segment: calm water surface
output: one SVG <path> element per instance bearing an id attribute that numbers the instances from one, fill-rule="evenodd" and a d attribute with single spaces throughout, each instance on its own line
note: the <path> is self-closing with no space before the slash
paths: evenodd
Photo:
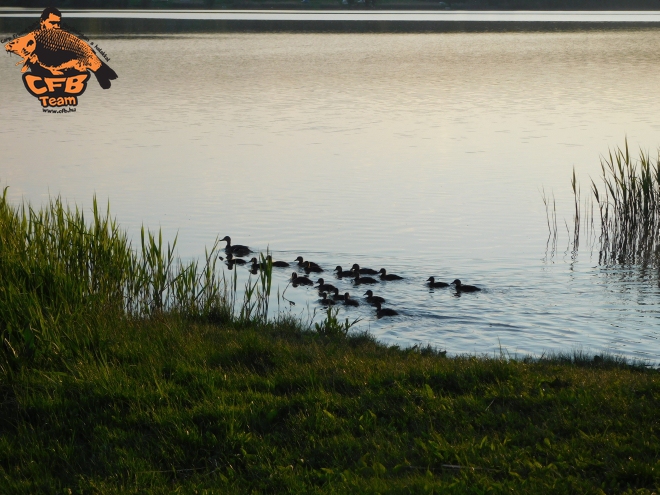
<path id="1" fill-rule="evenodd" d="M 16 57 L 0 57 L 0 182 L 10 186 L 9 198 L 38 204 L 55 194 L 89 208 L 93 194 L 111 202 L 113 212 L 134 236 L 142 225 L 161 228 L 169 240 L 179 233 L 179 251 L 183 257 L 201 256 L 218 234 L 265 251 L 268 246 L 278 259 L 309 258 L 330 269 L 355 263 L 404 275 L 406 281 L 385 283 L 374 289 L 402 314 L 400 318 L 377 320 L 366 306 L 341 314 L 364 319 L 358 326 L 393 344 L 429 343 L 455 353 L 493 353 L 502 348 L 515 355 L 570 350 L 605 351 L 657 362 L 660 351 L 660 294 L 657 272 L 600 267 L 587 248 L 575 259 L 565 250 L 569 238 L 563 233 L 555 257 L 546 256 L 547 225 L 540 189 L 555 192 L 560 226 L 571 216 L 570 176 L 574 167 L 584 186 L 599 173 L 599 155 L 628 138 L 631 147 L 654 151 L 660 142 L 660 30 L 618 32 L 489 34 L 226 34 L 191 36 L 96 38 L 120 77 L 105 93 L 92 80 L 75 115 L 46 115 L 23 87 Z M 451 290 L 428 291 L 423 283 L 431 275 L 448 282 L 456 278 L 482 286 L 484 292 L 456 297 Z M 292 312 L 303 315 L 318 307 L 314 290 L 288 287 L 284 296 L 296 302 Z M 283 292 L 290 269 L 277 273 L 276 282 Z M 337 282 L 357 299 L 365 291 Z M 243 281 L 248 271 L 238 269 Z"/>

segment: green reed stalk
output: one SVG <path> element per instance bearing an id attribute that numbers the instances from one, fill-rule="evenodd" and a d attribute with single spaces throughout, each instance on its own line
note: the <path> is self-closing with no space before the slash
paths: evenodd
<path id="1" fill-rule="evenodd" d="M 607 156 L 601 158 L 602 182 L 600 188 L 592 178 L 591 190 L 599 211 L 600 221 L 600 251 L 599 255 L 601 263 L 658 263 L 660 250 L 660 155 L 653 159 L 641 149 L 637 160 L 631 157 L 626 139 L 624 147 L 610 150 Z M 572 186 L 576 204 L 574 249 L 577 250 L 579 223 L 579 188 L 573 171 Z"/>

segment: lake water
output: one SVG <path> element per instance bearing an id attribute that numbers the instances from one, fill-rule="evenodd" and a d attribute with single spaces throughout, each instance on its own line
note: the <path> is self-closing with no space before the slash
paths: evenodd
<path id="1" fill-rule="evenodd" d="M 657 272 L 598 266 L 598 256 L 585 248 L 573 259 L 562 219 L 571 219 L 570 177 L 574 166 L 584 190 L 600 172 L 600 155 L 627 139 L 631 146 L 654 152 L 660 143 L 660 29 L 598 32 L 365 34 L 227 33 L 198 35 L 94 37 L 120 78 L 105 92 L 92 80 L 74 115 L 49 115 L 24 89 L 16 56 L 0 57 L 0 183 L 9 186 L 9 198 L 40 204 L 53 194 L 89 208 L 93 194 L 110 203 L 115 216 L 135 237 L 142 224 L 162 231 L 170 241 L 178 233 L 180 255 L 196 258 L 219 234 L 291 262 L 299 254 L 326 267 L 325 278 L 361 301 L 363 290 L 331 276 L 332 267 L 354 263 L 403 275 L 406 281 L 383 283 L 373 289 L 402 315 L 377 321 L 370 306 L 341 311 L 340 317 L 363 318 L 357 327 L 398 345 L 430 344 L 454 353 L 499 353 L 500 347 L 514 356 L 559 351 L 607 352 L 657 362 L 660 349 L 660 291 Z M 547 228 L 541 189 L 555 194 L 561 233 L 555 256 L 546 254 Z M 314 290 L 289 287 L 284 295 L 296 303 L 290 310 L 302 316 L 319 309 Z M 450 283 L 455 277 L 485 290 L 457 297 L 451 289 L 428 290 L 423 284 L 430 275 Z M 283 291 L 292 269 L 277 271 L 275 283 Z M 248 270 L 237 269 L 243 282 Z"/>

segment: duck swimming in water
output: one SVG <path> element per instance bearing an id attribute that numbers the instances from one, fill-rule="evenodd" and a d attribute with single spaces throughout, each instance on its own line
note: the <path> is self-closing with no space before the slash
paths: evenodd
<path id="1" fill-rule="evenodd" d="M 379 283 L 379 281 L 370 277 L 361 277 L 359 273 L 360 272 L 356 272 L 356 275 L 354 279 L 354 283 L 355 285 L 366 284 L 374 284 Z"/>
<path id="2" fill-rule="evenodd" d="M 332 300 L 327 298 L 327 293 L 324 292 L 320 295 L 322 295 L 322 299 L 319 300 L 319 303 L 325 306 L 328 306 L 335 305 L 335 301 Z"/>
<path id="3" fill-rule="evenodd" d="M 474 292 L 481 291 L 481 289 L 475 286 L 469 285 L 464 285 L 459 279 L 455 279 L 452 283 L 455 287 L 457 292 Z"/>
<path id="4" fill-rule="evenodd" d="M 359 306 L 359 302 L 353 299 L 350 299 L 350 296 L 348 292 L 347 291 L 344 295 L 344 305 L 349 306 L 351 306 L 355 307 Z"/>
<path id="5" fill-rule="evenodd" d="M 297 273 L 293 272 L 291 276 L 291 282 L 294 286 L 301 285 L 313 285 L 313 283 L 309 278 L 302 276 L 298 276 Z"/>
<path id="6" fill-rule="evenodd" d="M 339 289 L 337 288 L 334 289 L 334 294 L 332 295 L 332 299 L 335 301 L 344 301 L 344 295 L 340 295 L 339 293 Z"/>
<path id="7" fill-rule="evenodd" d="M 388 316 L 395 316 L 399 314 L 398 312 L 392 309 L 388 308 L 381 308 L 381 303 L 377 303 L 375 304 L 376 310 L 376 314 L 378 319 Z"/>
<path id="8" fill-rule="evenodd" d="M 333 285 L 329 284 L 326 284 L 323 278 L 319 278 L 316 283 L 319 284 L 317 288 L 320 292 L 333 292 L 338 289 Z"/>
<path id="9" fill-rule="evenodd" d="M 310 266 L 318 268 L 322 271 L 321 267 L 317 264 L 313 262 L 309 261 L 305 262 L 302 256 L 298 256 L 294 261 L 296 261 L 300 267 L 305 268 L 306 266 Z"/>
<path id="10" fill-rule="evenodd" d="M 385 268 L 381 268 L 378 273 L 380 273 L 380 279 L 386 281 L 401 280 L 404 278 L 403 277 L 393 274 L 387 274 L 386 270 Z"/>
<path id="11" fill-rule="evenodd" d="M 319 273 L 324 271 L 321 267 L 308 261 L 304 263 L 304 271 L 308 274 L 313 272 L 315 273 Z"/>
<path id="12" fill-rule="evenodd" d="M 242 266 L 246 264 L 246 261 L 242 259 L 238 258 L 234 258 L 233 254 L 232 253 L 228 253 L 226 259 L 226 263 L 230 268 L 230 270 L 232 266 L 236 264 L 237 265 Z"/>
<path id="13" fill-rule="evenodd" d="M 231 254 L 235 256 L 246 256 L 253 252 L 247 246 L 241 245 L 231 245 L 231 239 L 229 236 L 225 236 L 222 240 L 221 238 L 220 241 L 226 241 L 227 243 L 225 250 L 226 254 Z"/>
<path id="14" fill-rule="evenodd" d="M 271 262 L 273 267 L 288 267 L 291 265 L 287 262 L 283 261 L 273 261 L 271 255 L 267 255 L 266 259 Z"/>
<path id="15" fill-rule="evenodd" d="M 374 274 L 378 274 L 379 272 L 373 269 L 369 268 L 360 268 L 360 267 L 357 263 L 352 265 L 352 271 L 357 273 L 358 272 L 361 274 L 369 274 L 373 275 Z"/>
<path id="16" fill-rule="evenodd" d="M 371 290 L 367 290 L 364 295 L 366 295 L 367 296 L 366 301 L 371 304 L 374 305 L 377 303 L 384 303 L 385 299 L 379 296 L 374 296 L 372 291 Z"/>
<path id="17" fill-rule="evenodd" d="M 355 276 L 355 272 L 351 270 L 352 271 L 344 271 L 342 267 L 341 266 L 337 266 L 334 271 L 337 271 L 336 276 L 340 278 L 347 277 L 354 278 Z"/>
<path id="18" fill-rule="evenodd" d="M 427 280 L 429 288 L 445 288 L 451 285 L 445 282 L 435 282 L 435 280 L 433 276 L 432 276 Z"/>

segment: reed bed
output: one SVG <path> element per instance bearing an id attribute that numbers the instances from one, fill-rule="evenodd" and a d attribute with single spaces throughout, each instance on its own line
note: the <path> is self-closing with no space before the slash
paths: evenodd
<path id="1" fill-rule="evenodd" d="M 103 212 L 94 197 L 90 218 L 78 207 L 67 206 L 58 196 L 38 210 L 26 203 L 16 206 L 8 203 L 6 187 L 0 201 L 0 369 L 14 368 L 26 359 L 41 357 L 52 358 L 94 347 L 99 322 L 116 318 L 142 319 L 171 314 L 203 322 L 264 323 L 267 319 L 271 286 L 272 264 L 261 254 L 262 269 L 257 280 L 246 285 L 244 303 L 236 308 L 237 279 L 225 280 L 216 267 L 220 251 L 218 239 L 205 253 L 203 260 L 184 261 L 176 255 L 176 239 L 164 246 L 162 233 L 141 229 L 139 246 L 135 248 L 125 232 L 110 215 L 109 204 Z"/>
<path id="2" fill-rule="evenodd" d="M 600 188 L 592 178 L 591 183 L 592 198 L 597 206 L 600 221 L 599 252 L 599 261 L 604 264 L 657 264 L 660 260 L 658 256 L 660 252 L 660 153 L 653 159 L 649 153 L 640 149 L 638 159 L 632 157 L 626 140 L 623 148 L 617 147 L 601 158 L 602 182 Z M 580 212 L 578 207 L 580 199 L 574 173 L 572 181 L 576 207 L 575 216 L 575 233 L 574 250 L 579 246 Z M 590 223 L 584 227 L 593 229 L 593 215 Z"/>

